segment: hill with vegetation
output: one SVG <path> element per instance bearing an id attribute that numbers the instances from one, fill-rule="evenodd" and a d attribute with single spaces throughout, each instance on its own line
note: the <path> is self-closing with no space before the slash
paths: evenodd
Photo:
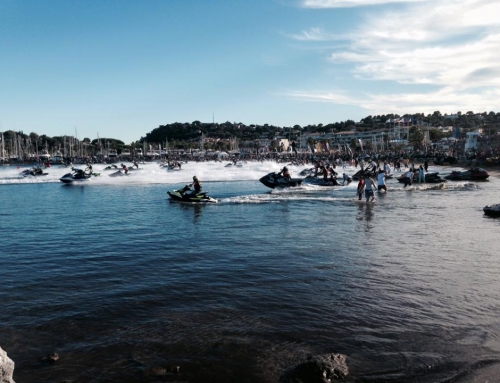
<path id="1" fill-rule="evenodd" d="M 468 131 L 482 129 L 485 135 L 496 135 L 500 126 L 500 113 L 491 112 L 475 113 L 471 111 L 464 114 L 460 113 L 449 115 L 436 111 L 432 114 L 408 114 L 404 115 L 392 114 L 374 116 L 370 115 L 357 122 L 350 120 L 326 124 L 309 125 L 303 126 L 297 125 L 281 127 L 267 124 L 261 125 L 252 124 L 248 125 L 241 122 L 205 123 L 198 121 L 160 125 L 136 141 L 129 144 L 114 138 L 103 138 L 95 139 L 85 138 L 81 140 L 68 136 L 59 136 L 51 137 L 34 133 L 26 134 L 22 132 L 7 131 L 3 133 L 3 146 L 8 148 L 17 145 L 31 148 L 36 150 L 46 148 L 50 150 L 65 148 L 67 146 L 92 147 L 95 151 L 112 148 L 120 151 L 124 148 L 142 147 L 145 143 L 165 147 L 185 149 L 199 147 L 199 143 L 203 139 L 206 145 L 206 149 L 225 150 L 229 149 L 230 141 L 246 144 L 250 146 L 258 140 L 274 140 L 279 137 L 284 137 L 295 141 L 302 135 L 312 133 L 336 133 L 344 131 L 367 131 L 379 129 L 398 124 L 402 121 L 405 126 L 415 126 L 412 132 L 416 139 L 420 136 L 418 128 L 425 127 L 429 132 L 431 140 L 440 139 L 444 134 L 436 127 L 453 127 L 460 130 L 463 135 Z"/>

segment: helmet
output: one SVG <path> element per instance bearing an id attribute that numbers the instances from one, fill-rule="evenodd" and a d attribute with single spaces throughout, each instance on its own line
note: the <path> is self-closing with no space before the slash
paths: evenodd
<path id="1" fill-rule="evenodd" d="M 198 181 L 198 180 L 197 176 L 193 176 L 193 181 Z"/>
<path id="2" fill-rule="evenodd" d="M 289 169 L 285 166 L 283 169 L 285 171 Z"/>

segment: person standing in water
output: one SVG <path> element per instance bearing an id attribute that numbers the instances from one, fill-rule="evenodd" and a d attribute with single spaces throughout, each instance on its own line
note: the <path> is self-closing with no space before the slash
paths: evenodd
<path id="1" fill-rule="evenodd" d="M 414 174 L 410 168 L 409 172 L 408 170 L 404 179 L 404 188 L 405 188 L 412 185 L 413 179 Z"/>
<path id="2" fill-rule="evenodd" d="M 359 181 L 357 187 L 357 191 L 358 197 L 361 202 L 363 195 L 363 194 L 365 187 L 365 182 L 364 177 L 362 174 L 359 178 Z"/>
<path id="3" fill-rule="evenodd" d="M 366 177 L 365 184 L 365 193 L 366 203 L 375 201 L 375 197 L 374 193 L 375 189 L 375 185 L 374 181 L 370 177 Z"/>
<path id="4" fill-rule="evenodd" d="M 424 167 L 421 165 L 420 165 L 418 177 L 419 177 L 418 180 L 419 178 L 419 183 L 425 183 L 425 174 Z"/>
<path id="5" fill-rule="evenodd" d="M 385 182 L 385 172 L 382 170 L 380 170 L 378 176 L 378 191 L 379 193 L 382 189 L 383 190 L 386 192 L 387 192 L 387 188 Z"/>

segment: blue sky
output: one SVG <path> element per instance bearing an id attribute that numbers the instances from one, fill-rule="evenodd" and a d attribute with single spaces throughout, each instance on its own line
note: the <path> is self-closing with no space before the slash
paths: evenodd
<path id="1" fill-rule="evenodd" d="M 80 139 L 101 137 L 116 138 L 130 144 L 160 125 L 178 122 L 236 122 L 285 126 L 328 123 L 352 119 L 357 121 L 368 115 L 395 113 L 430 113 L 439 109 L 442 113 L 500 111 L 500 2 L 488 0 L 398 0 L 389 2 L 384 0 L 102 0 L 0 0 L 0 131 L 13 130 L 52 136 L 76 134 Z"/>

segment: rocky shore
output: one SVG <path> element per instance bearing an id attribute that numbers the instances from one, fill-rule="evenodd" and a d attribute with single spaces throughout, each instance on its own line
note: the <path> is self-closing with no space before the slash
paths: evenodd
<path id="1" fill-rule="evenodd" d="M 14 367 L 15 365 L 13 361 L 8 357 L 6 352 L 0 347 L 0 382 L 3 383 L 15 383 L 13 379 Z"/>

